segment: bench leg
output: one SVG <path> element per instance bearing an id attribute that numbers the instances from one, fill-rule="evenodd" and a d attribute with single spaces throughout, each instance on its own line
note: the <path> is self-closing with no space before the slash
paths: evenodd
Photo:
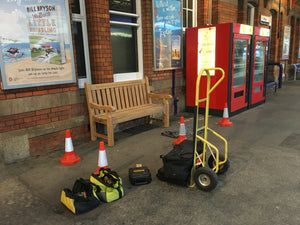
<path id="1" fill-rule="evenodd" d="M 114 128 L 113 124 L 109 121 L 107 123 L 107 134 L 108 146 L 110 147 L 114 146 Z"/>
<path id="2" fill-rule="evenodd" d="M 164 127 L 169 127 L 169 103 L 167 100 L 165 103 L 164 121 Z"/>
<path id="3" fill-rule="evenodd" d="M 93 141 L 94 141 L 98 138 L 95 136 L 96 132 L 96 125 L 94 121 L 90 120 L 90 125 L 91 139 Z"/>

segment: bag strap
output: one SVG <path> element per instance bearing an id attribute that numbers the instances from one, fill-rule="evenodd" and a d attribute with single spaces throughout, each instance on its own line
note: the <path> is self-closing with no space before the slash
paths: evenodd
<path id="1" fill-rule="evenodd" d="M 119 186 L 118 188 L 116 188 L 118 192 L 119 196 L 119 198 L 122 198 L 122 192 Z"/>

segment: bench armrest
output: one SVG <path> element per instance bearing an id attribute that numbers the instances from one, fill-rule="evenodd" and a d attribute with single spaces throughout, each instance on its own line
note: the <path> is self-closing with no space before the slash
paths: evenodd
<path id="1" fill-rule="evenodd" d="M 109 111 L 107 112 L 112 112 L 116 111 L 116 108 L 112 106 L 104 105 L 100 105 L 93 103 L 89 103 L 89 107 L 100 110 Z"/>
<path id="2" fill-rule="evenodd" d="M 149 93 L 149 97 L 151 98 L 160 99 L 169 99 L 167 100 L 172 99 L 172 96 L 167 94 L 161 94 Z"/>

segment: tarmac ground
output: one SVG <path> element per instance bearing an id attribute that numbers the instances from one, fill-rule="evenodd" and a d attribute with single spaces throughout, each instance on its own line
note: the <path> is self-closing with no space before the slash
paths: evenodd
<path id="1" fill-rule="evenodd" d="M 219 117 L 209 117 L 209 127 L 215 130 L 227 139 L 231 168 L 224 174 L 218 176 L 218 186 L 211 192 L 204 192 L 194 188 L 183 187 L 160 181 L 156 176 L 157 171 L 162 165 L 161 154 L 165 154 L 172 149 L 173 138 L 160 135 L 166 131 L 179 131 L 179 116 L 184 115 L 188 139 L 192 139 L 192 131 L 193 115 L 188 113 L 172 116 L 169 128 L 163 128 L 161 123 L 155 123 L 150 126 L 143 126 L 121 132 L 116 135 L 114 148 L 105 146 L 109 167 L 118 172 L 122 178 L 125 195 L 122 199 L 111 203 L 103 203 L 92 211 L 79 215 L 74 215 L 60 203 L 60 195 L 63 188 L 71 188 L 77 178 L 89 178 L 90 174 L 97 170 L 99 141 L 90 142 L 74 147 L 75 153 L 81 157 L 81 162 L 70 166 L 62 166 L 59 160 L 64 154 L 64 149 L 40 157 L 30 158 L 18 163 L 6 165 L 0 162 L 0 224 L 7 225 L 35 224 L 52 225 L 66 225 L 70 224 L 79 225 L 127 225 L 131 224 L 146 225 L 173 225 L 177 224 L 206 225 L 255 225 L 293 225 L 300 224 L 300 116 L 300 81 L 285 81 L 282 88 L 275 93 L 271 88 L 267 92 L 267 98 L 265 103 L 229 118 L 234 124 L 230 127 L 222 127 L 217 124 Z M 150 184 L 139 186 L 131 186 L 128 177 L 128 169 L 134 167 L 138 162 L 150 168 L 153 180 Z"/>

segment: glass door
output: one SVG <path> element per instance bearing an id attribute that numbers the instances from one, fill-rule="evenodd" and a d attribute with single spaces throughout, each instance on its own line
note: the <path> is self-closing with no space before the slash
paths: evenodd
<path id="1" fill-rule="evenodd" d="M 249 53 L 251 36 L 235 34 L 234 36 L 233 45 L 232 68 L 232 76 L 231 99 L 231 112 L 247 107 L 248 104 L 247 99 L 247 79 L 248 69 Z"/>
<path id="2" fill-rule="evenodd" d="M 268 39 L 263 37 L 258 37 L 258 35 L 255 39 L 254 47 L 255 46 L 254 52 L 253 63 L 252 83 L 251 94 L 251 104 L 254 104 L 264 100 L 265 99 L 264 94 L 264 87 L 265 67 L 266 55 L 267 47 L 267 43 Z"/>

